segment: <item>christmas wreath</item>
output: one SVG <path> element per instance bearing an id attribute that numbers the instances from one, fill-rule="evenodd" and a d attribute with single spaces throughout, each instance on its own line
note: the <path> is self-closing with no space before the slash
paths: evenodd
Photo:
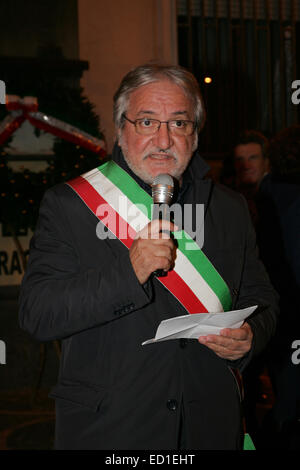
<path id="1" fill-rule="evenodd" d="M 2 225 L 2 230 L 14 237 L 19 253 L 21 249 L 17 236 L 20 232 L 29 229 L 34 230 L 37 220 L 40 203 L 46 189 L 56 184 L 73 178 L 97 166 L 104 160 L 106 155 L 103 135 L 99 129 L 99 118 L 94 111 L 94 107 L 84 95 L 82 89 L 66 87 L 56 83 L 54 87 L 48 87 L 46 91 L 37 90 L 36 98 L 29 97 L 9 96 L 7 100 L 7 104 L 0 107 L 0 221 Z M 9 163 L 9 156 L 5 151 L 14 131 L 22 124 L 26 118 L 35 126 L 35 133 L 38 137 L 41 132 L 50 132 L 56 136 L 52 154 L 48 160 L 48 164 L 44 171 L 35 172 L 25 168 L 21 171 L 14 171 Z"/>
<path id="2" fill-rule="evenodd" d="M 90 170 L 104 161 L 106 156 L 104 138 L 100 128 L 100 121 L 98 116 L 94 111 L 94 107 L 84 95 L 82 88 L 71 88 L 57 82 L 51 84 L 44 82 L 40 87 L 35 84 L 35 90 L 16 90 L 23 98 L 13 95 L 8 97 L 6 106 L 0 106 L 0 221 L 2 225 L 2 234 L 11 235 L 14 239 L 25 269 L 26 261 L 24 253 L 17 234 L 26 232 L 28 228 L 34 231 L 37 220 L 40 203 L 46 190 L 56 184 L 70 179 Z M 5 150 L 11 139 L 14 131 L 27 119 L 35 126 L 35 133 L 38 137 L 43 132 L 50 132 L 56 136 L 53 148 L 53 154 L 47 160 L 47 166 L 45 170 L 36 172 L 23 167 L 22 171 L 14 171 L 10 164 L 10 157 Z M 29 93 L 37 98 L 28 97 Z"/>

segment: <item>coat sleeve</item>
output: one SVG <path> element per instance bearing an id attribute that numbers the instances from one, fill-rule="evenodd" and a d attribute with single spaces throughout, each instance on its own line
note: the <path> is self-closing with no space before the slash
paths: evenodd
<path id="1" fill-rule="evenodd" d="M 68 221 L 67 211 L 54 189 L 47 191 L 41 204 L 39 218 L 35 233 L 31 241 L 28 265 L 22 282 L 19 303 L 19 318 L 20 326 L 41 342 L 64 338 L 90 328 L 112 321 L 116 321 L 121 316 L 129 314 L 137 310 L 151 302 L 151 288 L 146 289 L 140 285 L 132 267 L 127 249 L 121 250 L 121 254 L 115 256 L 98 268 L 83 268 L 79 258 Z"/>
<path id="2" fill-rule="evenodd" d="M 254 305 L 258 306 L 255 311 L 246 321 L 252 327 L 253 337 L 252 348 L 248 354 L 238 361 L 233 361 L 238 368 L 242 369 L 249 363 L 251 359 L 260 354 L 266 347 L 275 332 L 279 313 L 279 297 L 272 285 L 265 268 L 259 257 L 256 241 L 256 236 L 254 228 L 252 224 L 246 201 L 243 199 L 245 207 L 244 214 L 245 219 L 244 224 L 246 236 L 245 245 L 245 252 L 243 269 L 236 308 L 240 309 Z"/>

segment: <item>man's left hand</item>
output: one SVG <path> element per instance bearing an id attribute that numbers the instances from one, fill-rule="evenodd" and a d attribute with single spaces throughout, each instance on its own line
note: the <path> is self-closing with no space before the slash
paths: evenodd
<path id="1" fill-rule="evenodd" d="M 214 351 L 218 356 L 224 359 L 233 360 L 239 359 L 245 355 L 251 348 L 253 336 L 252 329 L 248 323 L 244 323 L 241 328 L 233 329 L 227 328 L 220 331 L 220 335 L 211 335 L 203 336 L 199 337 L 198 341 Z"/>

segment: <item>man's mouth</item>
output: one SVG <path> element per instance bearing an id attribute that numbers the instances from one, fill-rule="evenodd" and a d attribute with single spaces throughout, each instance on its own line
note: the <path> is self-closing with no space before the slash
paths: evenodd
<path id="1" fill-rule="evenodd" d="M 166 154 L 150 154 L 146 157 L 149 158 L 160 161 L 166 160 L 170 160 L 174 158 L 173 156 Z"/>

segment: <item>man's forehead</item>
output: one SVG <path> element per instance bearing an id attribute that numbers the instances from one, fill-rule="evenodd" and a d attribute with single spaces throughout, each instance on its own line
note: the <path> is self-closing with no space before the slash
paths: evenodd
<path id="1" fill-rule="evenodd" d="M 239 144 L 235 147 L 234 152 L 235 156 L 248 156 L 252 155 L 263 156 L 262 145 L 256 142 L 250 142 L 243 144 Z"/>
<path id="2" fill-rule="evenodd" d="M 183 88 L 169 80 L 160 80 L 148 84 L 142 85 L 130 93 L 128 107 L 129 109 L 134 107 L 137 112 L 155 112 L 155 107 L 165 105 L 169 106 L 172 110 L 173 113 L 181 113 L 188 112 L 192 107 L 192 101 Z"/>

